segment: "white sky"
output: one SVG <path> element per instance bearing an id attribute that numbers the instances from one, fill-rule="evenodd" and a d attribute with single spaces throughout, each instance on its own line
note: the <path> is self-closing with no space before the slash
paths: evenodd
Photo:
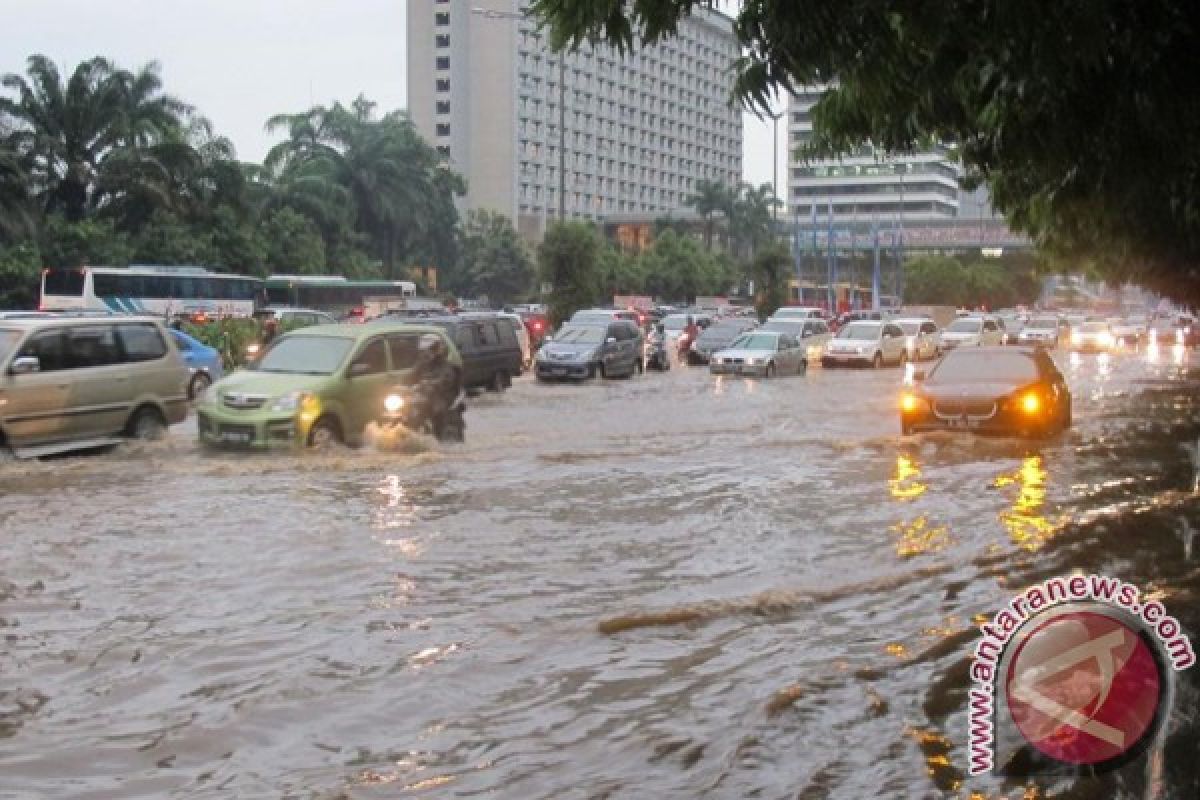
<path id="1" fill-rule="evenodd" d="M 67 74 L 81 61 L 100 54 L 129 69 L 158 60 L 166 90 L 196 107 L 213 122 L 217 131 L 232 139 L 242 160 L 259 161 L 274 142 L 263 129 L 266 118 L 274 114 L 295 112 L 337 100 L 347 103 L 362 92 L 383 110 L 405 107 L 406 94 L 405 35 L 406 0 L 0 0 L 0 74 L 24 71 L 27 56 L 36 52 L 49 56 Z M 773 147 L 771 123 L 746 116 L 744 178 L 756 184 L 772 180 L 771 156 Z M 786 183 L 786 120 L 780 120 L 779 181 Z"/>

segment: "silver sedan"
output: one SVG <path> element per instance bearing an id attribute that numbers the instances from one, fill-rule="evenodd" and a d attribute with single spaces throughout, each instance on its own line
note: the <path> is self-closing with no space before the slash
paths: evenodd
<path id="1" fill-rule="evenodd" d="M 727 374 L 769 378 L 777 375 L 792 374 L 804 374 L 807 368 L 807 350 L 792 336 L 786 333 L 757 331 L 745 334 L 733 342 L 730 347 L 714 354 L 709 364 L 711 374 Z"/>

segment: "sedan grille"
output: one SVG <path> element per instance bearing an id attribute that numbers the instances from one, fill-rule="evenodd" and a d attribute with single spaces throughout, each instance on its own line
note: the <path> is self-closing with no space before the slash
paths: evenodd
<path id="1" fill-rule="evenodd" d="M 934 405 L 934 411 L 939 417 L 948 418 L 957 418 L 965 416 L 979 418 L 989 418 L 995 414 L 996 408 L 995 401 L 985 400 L 963 399 L 965 400 L 937 400 Z"/>

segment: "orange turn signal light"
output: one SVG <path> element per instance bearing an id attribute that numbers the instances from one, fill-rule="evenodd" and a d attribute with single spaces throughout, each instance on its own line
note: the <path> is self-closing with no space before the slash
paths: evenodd
<path id="1" fill-rule="evenodd" d="M 919 401 L 917 397 L 910 393 L 906 393 L 901 396 L 900 405 L 902 411 L 910 413 L 917 410 L 919 405 Z"/>
<path id="2" fill-rule="evenodd" d="M 1023 411 L 1028 414 L 1037 414 L 1041 409 L 1041 400 L 1037 394 L 1033 392 L 1028 392 L 1020 399 L 1020 406 Z"/>

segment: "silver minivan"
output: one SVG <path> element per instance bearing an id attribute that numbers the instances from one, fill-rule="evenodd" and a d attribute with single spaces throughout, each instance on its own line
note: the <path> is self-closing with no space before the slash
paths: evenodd
<path id="1" fill-rule="evenodd" d="M 70 450 L 112 445 L 124 437 L 151 439 L 160 437 L 166 426 L 183 421 L 187 414 L 188 368 L 161 323 L 157 319 L 130 317 L 53 317 L 0 320 L 0 455 L 7 449 L 19 457 L 36 457 Z"/>

